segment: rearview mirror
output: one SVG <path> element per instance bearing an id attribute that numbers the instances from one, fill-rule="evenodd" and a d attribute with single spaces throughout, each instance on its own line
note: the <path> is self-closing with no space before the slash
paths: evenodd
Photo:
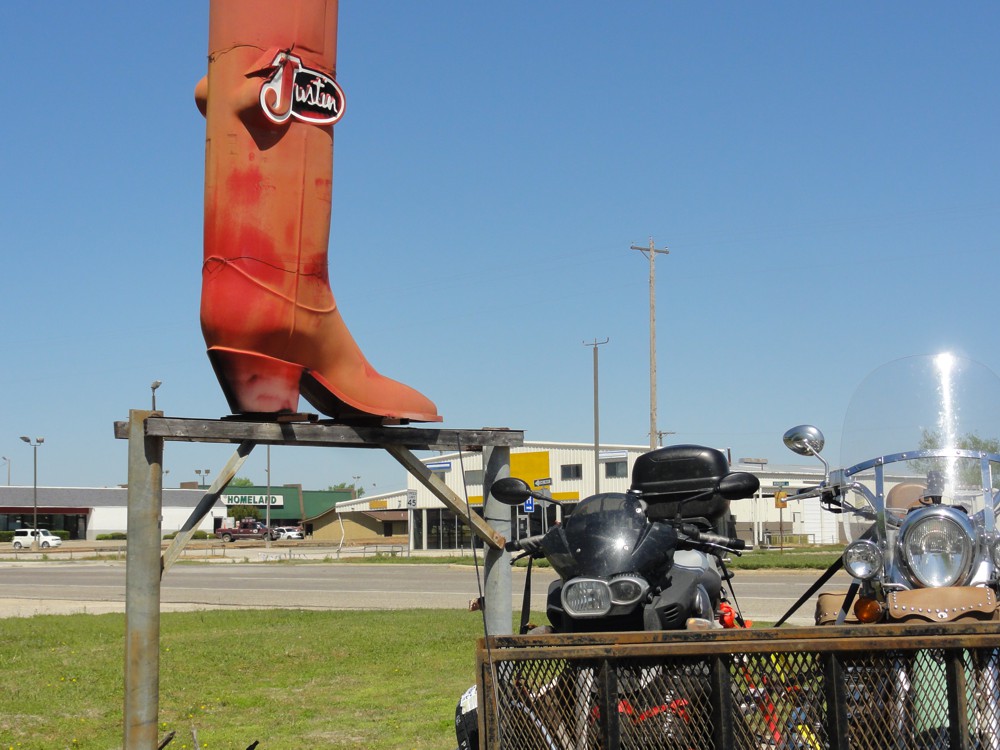
<path id="1" fill-rule="evenodd" d="M 822 432 L 817 428 L 811 425 L 799 425 L 786 431 L 783 437 L 784 445 L 798 455 L 807 456 L 819 456 L 825 445 L 825 439 Z"/>
<path id="2" fill-rule="evenodd" d="M 722 478 L 719 483 L 718 488 L 718 493 L 728 500 L 734 500 L 752 497 L 756 493 L 760 486 L 759 480 L 755 475 L 745 472 L 733 472 Z"/>
<path id="3" fill-rule="evenodd" d="M 514 477 L 504 477 L 493 482 L 489 489 L 489 493 L 500 502 L 506 505 L 513 506 L 522 504 L 533 495 L 528 485 L 524 480 Z"/>

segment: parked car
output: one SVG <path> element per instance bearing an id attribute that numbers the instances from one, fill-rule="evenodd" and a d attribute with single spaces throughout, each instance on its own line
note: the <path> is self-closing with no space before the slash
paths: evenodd
<path id="1" fill-rule="evenodd" d="M 277 539 L 281 540 L 286 539 L 295 539 L 300 540 L 305 538 L 301 529 L 302 528 L 294 527 L 275 527 L 274 531 L 278 534 Z"/>
<path id="2" fill-rule="evenodd" d="M 50 531 L 46 529 L 19 529 L 15 531 L 12 541 L 12 545 L 14 549 L 19 549 L 31 547 L 33 539 L 37 534 L 38 540 L 38 547 L 45 548 L 60 546 L 62 542 L 61 538 Z"/>

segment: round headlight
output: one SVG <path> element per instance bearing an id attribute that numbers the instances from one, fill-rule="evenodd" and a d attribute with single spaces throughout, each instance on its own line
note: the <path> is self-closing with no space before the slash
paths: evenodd
<path id="1" fill-rule="evenodd" d="M 974 530 L 966 515 L 954 509 L 938 507 L 910 513 L 900 531 L 900 547 L 906 565 L 916 582 L 925 587 L 943 587 L 955 585 L 962 582 L 971 566 L 974 550 L 973 540 Z"/>
<path id="2" fill-rule="evenodd" d="M 855 579 L 868 580 L 876 576 L 881 570 L 884 562 L 881 551 L 875 543 L 869 540 L 858 540 L 849 545 L 845 550 L 842 557 L 845 570 Z"/>
<path id="3" fill-rule="evenodd" d="M 648 583 L 643 579 L 636 576 L 622 576 L 611 580 L 609 585 L 611 596 L 611 601 L 616 605 L 627 605 L 636 603 L 645 596 L 649 588 Z"/>

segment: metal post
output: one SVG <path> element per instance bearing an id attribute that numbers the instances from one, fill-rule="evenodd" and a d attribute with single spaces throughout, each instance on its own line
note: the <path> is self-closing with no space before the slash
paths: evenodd
<path id="1" fill-rule="evenodd" d="M 599 494 L 600 478 L 600 453 L 599 430 L 599 366 L 598 347 L 609 342 L 609 337 L 599 343 L 596 339 L 588 345 L 585 341 L 583 345 L 593 347 L 593 371 L 594 393 L 594 470 L 595 474 L 594 481 L 594 494 Z"/>
<path id="2" fill-rule="evenodd" d="M 157 746 L 160 614 L 160 540 L 161 532 L 163 439 L 145 436 L 145 420 L 151 416 L 163 416 L 157 412 L 130 409 L 128 444 L 128 499 L 126 577 L 125 697 L 124 702 L 124 746 L 130 750 L 151 750 Z"/>
<path id="3" fill-rule="evenodd" d="M 271 484 L 270 461 L 270 445 L 266 445 L 266 479 L 267 483 L 265 503 L 265 526 L 267 530 L 265 541 L 265 547 L 270 550 L 271 544 L 271 518 L 270 514 L 271 504 Z"/>
<path id="4" fill-rule="evenodd" d="M 33 449 L 33 541 L 32 545 L 33 549 L 38 549 L 39 535 L 37 516 L 38 514 L 37 489 L 38 485 L 37 470 L 37 451 L 38 445 L 37 441 L 32 445 Z"/>
<path id="5" fill-rule="evenodd" d="M 655 255 L 660 254 L 670 254 L 668 249 L 655 249 L 652 236 L 647 247 L 632 245 L 630 249 L 639 250 L 645 254 L 648 253 L 649 267 L 650 349 L 650 449 L 655 450 L 658 436 L 657 425 L 656 365 L 655 294 Z"/>
<path id="6" fill-rule="evenodd" d="M 836 653 L 818 655 L 823 664 L 824 684 L 824 695 L 826 702 L 826 724 L 829 742 L 829 747 L 835 750 L 845 749 L 850 746 L 850 740 L 847 702 L 848 694 L 840 655 Z"/>
<path id="7" fill-rule="evenodd" d="M 31 549 L 36 552 L 39 547 L 39 536 L 37 516 L 37 490 L 38 486 L 37 473 L 37 450 L 40 444 L 44 443 L 44 437 L 36 437 L 33 442 L 28 436 L 21 436 L 20 439 L 24 442 L 30 445 L 33 449 L 33 464 L 34 468 L 33 491 L 33 509 L 32 536 Z"/>
<path id="8" fill-rule="evenodd" d="M 512 633 L 512 590 L 510 554 L 502 548 L 498 549 L 488 547 L 485 553 L 484 576 L 484 618 L 488 635 L 508 635 Z M 511 537 L 510 507 L 501 503 L 491 495 L 489 487 L 498 479 L 510 476 L 510 449 L 506 447 L 483 446 L 484 481 L 484 510 L 485 520 L 496 533 L 506 538 Z"/>
<path id="9" fill-rule="evenodd" d="M 719 655 L 710 658 L 710 679 L 712 722 L 711 720 L 713 747 L 718 748 L 731 748 L 736 746 L 735 740 L 734 721 L 738 715 L 734 710 L 729 662 L 724 656 Z"/>

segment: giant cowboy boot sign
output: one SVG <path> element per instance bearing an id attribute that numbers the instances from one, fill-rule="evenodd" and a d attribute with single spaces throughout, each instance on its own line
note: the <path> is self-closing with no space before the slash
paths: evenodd
<path id="1" fill-rule="evenodd" d="M 379 374 L 368 362 L 343 321 L 330 288 L 327 259 L 331 213 L 333 125 L 344 113 L 344 95 L 335 80 L 337 0 L 210 0 L 208 75 L 196 87 L 196 99 L 207 122 L 203 281 L 200 318 L 209 356 L 233 413 L 261 415 L 296 412 L 300 394 L 320 412 L 343 421 L 374 421 L 386 424 L 441 421 L 434 403 L 416 390 Z"/>

